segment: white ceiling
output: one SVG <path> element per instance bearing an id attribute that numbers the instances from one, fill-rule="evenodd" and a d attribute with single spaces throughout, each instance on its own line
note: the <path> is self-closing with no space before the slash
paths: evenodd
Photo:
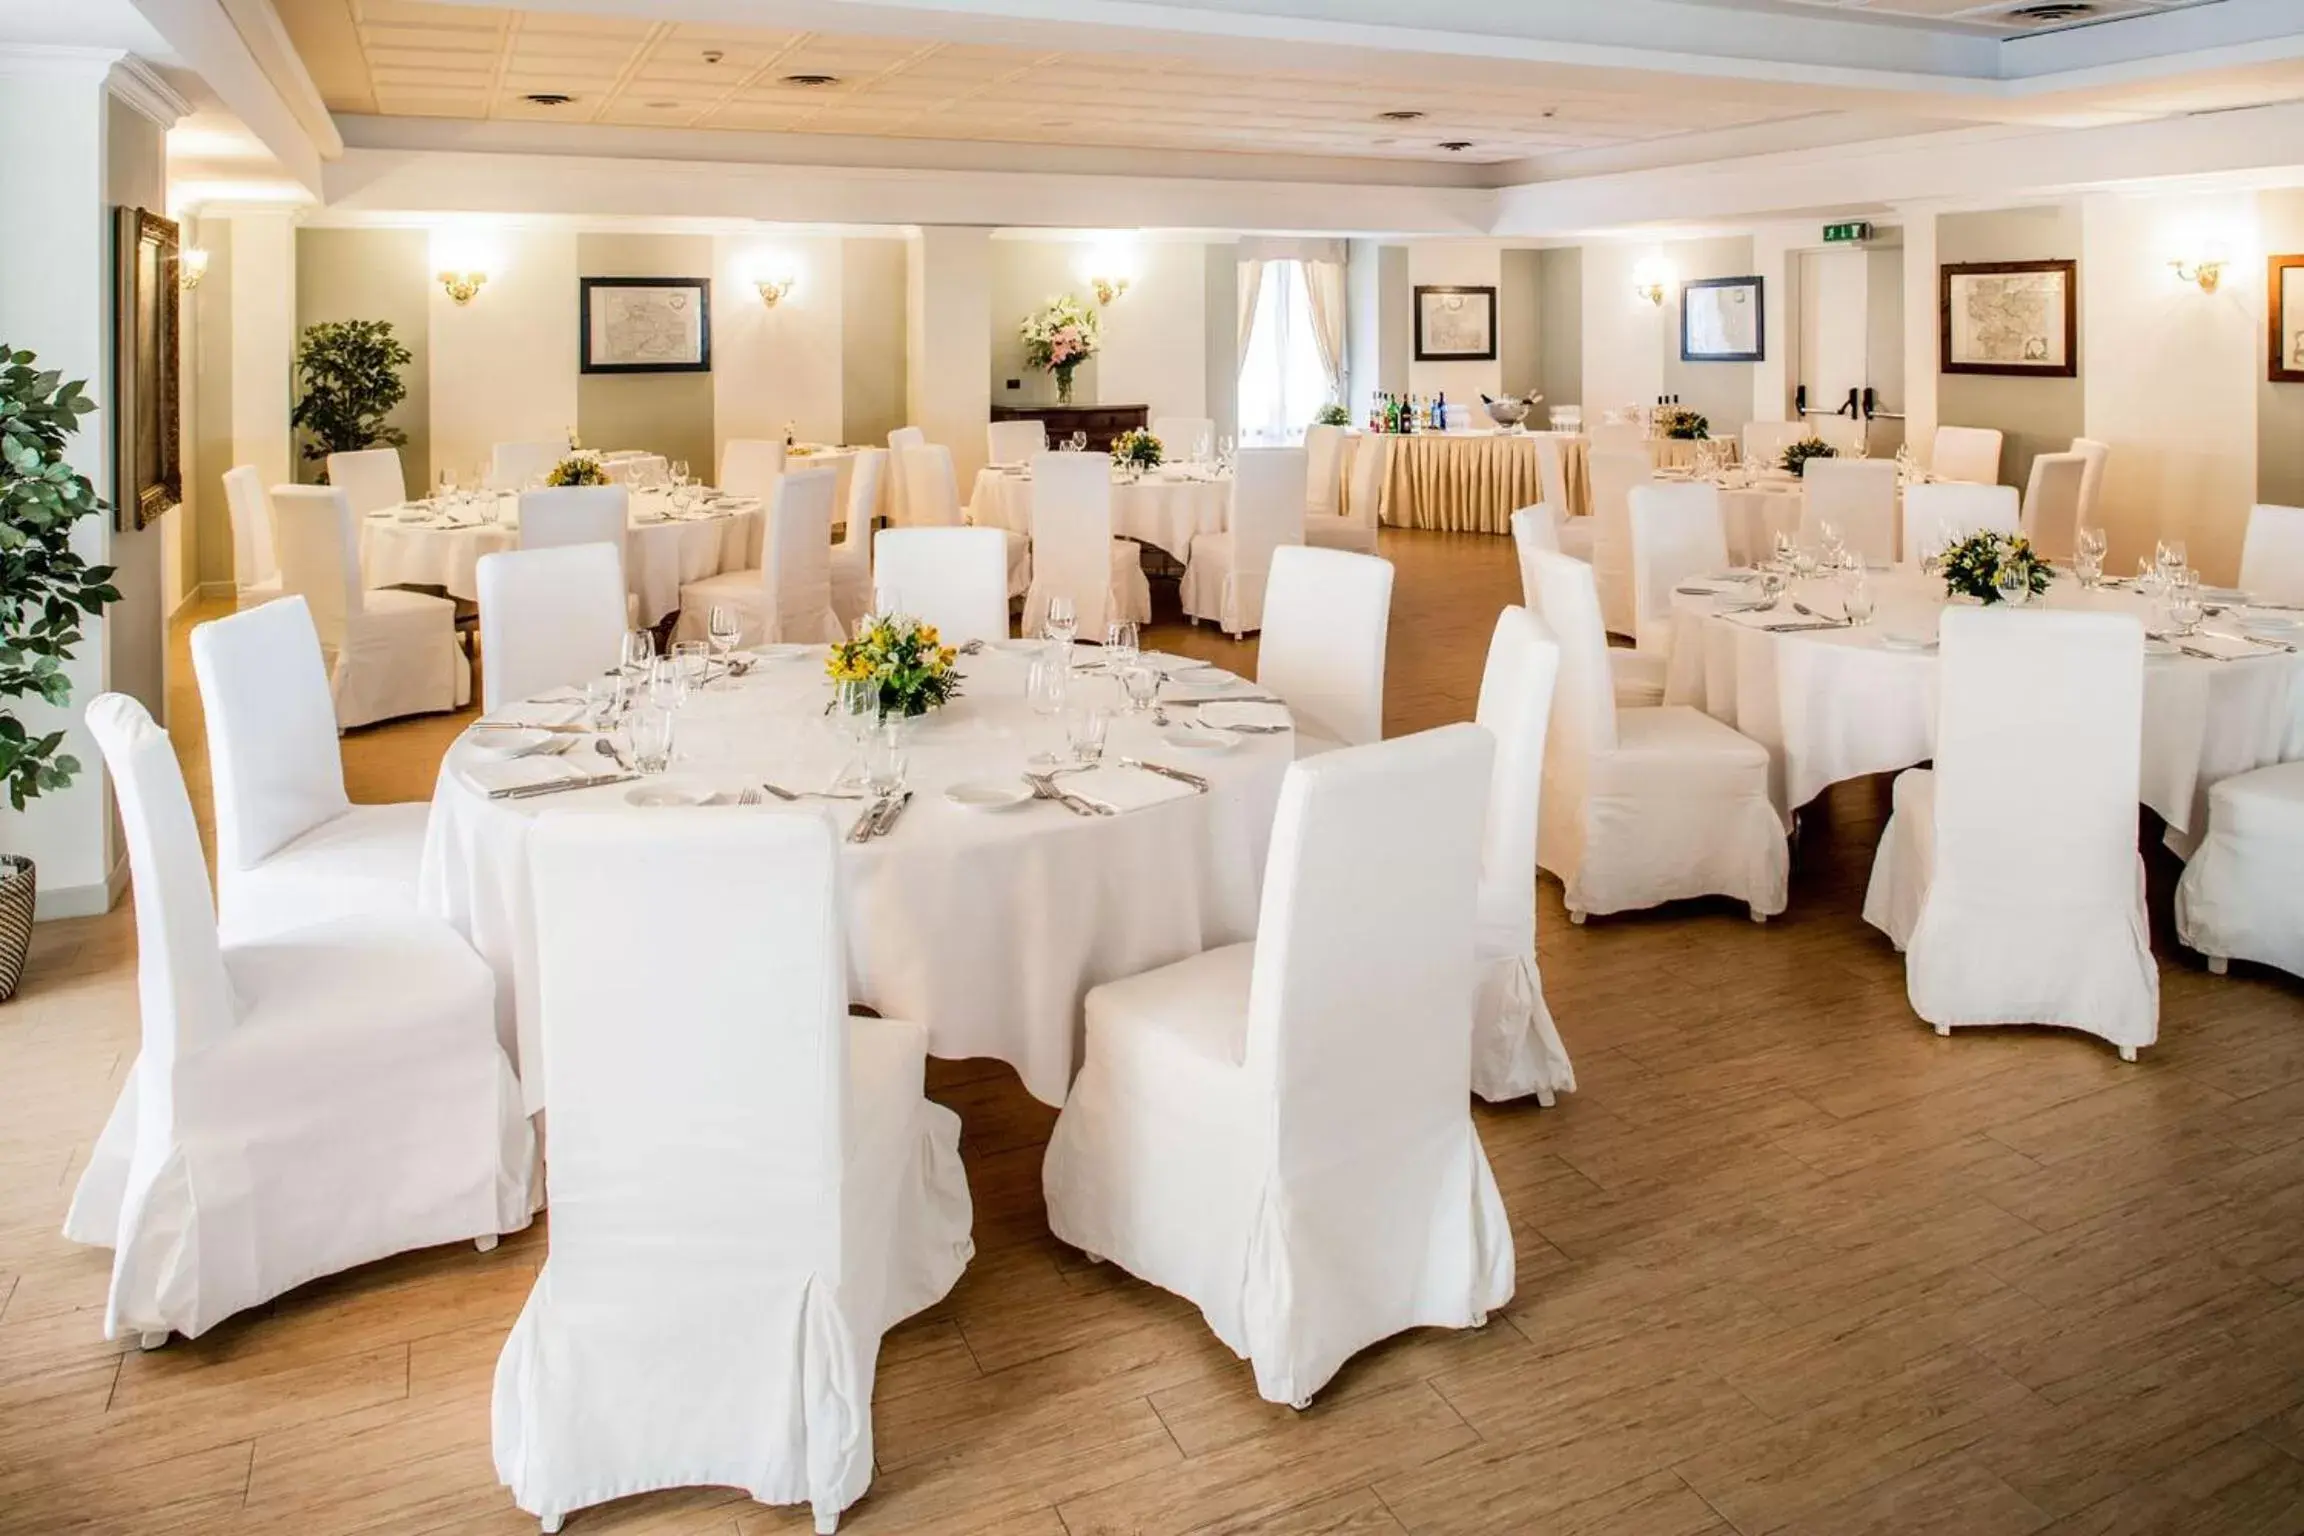
<path id="1" fill-rule="evenodd" d="M 2024 13 L 2042 4 L 2044 0 L 1683 0 L 1715 8 L 1779 14 L 1827 12 L 1838 20 L 1868 20 L 1898 25 L 1970 32 L 1995 37 L 2023 36 L 2161 12 L 2218 4 L 2223 0 L 2083 0 L 2074 16 L 2029 16 Z"/>

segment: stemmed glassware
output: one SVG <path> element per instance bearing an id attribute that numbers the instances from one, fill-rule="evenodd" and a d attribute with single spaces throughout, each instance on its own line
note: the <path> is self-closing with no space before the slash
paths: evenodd
<path id="1" fill-rule="evenodd" d="M 620 669 L 629 677 L 636 679 L 645 677 L 655 657 L 655 637 L 652 631 L 645 629 L 634 629 L 626 632 L 623 641 Z"/>
<path id="2" fill-rule="evenodd" d="M 1046 638 L 1069 648 L 1077 633 L 1078 621 L 1076 604 L 1070 596 L 1056 595 L 1049 598 L 1043 622 L 1043 633 Z"/>
<path id="3" fill-rule="evenodd" d="M 742 617 L 740 610 L 733 605 L 718 604 L 711 606 L 708 617 L 708 632 L 711 645 L 723 674 L 732 676 L 730 670 L 733 654 L 741 637 Z"/>
<path id="4" fill-rule="evenodd" d="M 2108 547 L 2107 531 L 2100 527 L 2084 526 L 2077 530 L 2075 546 L 2075 572 L 2083 589 L 2095 589 L 2103 580 L 2104 562 Z"/>
<path id="5" fill-rule="evenodd" d="M 849 679 L 835 683 L 831 714 L 835 729 L 847 740 L 849 749 L 847 759 L 834 781 L 833 788 L 839 790 L 861 787 L 867 780 L 864 759 L 866 739 L 878 728 L 879 686 L 876 681 Z"/>
<path id="6" fill-rule="evenodd" d="M 1075 430 L 1069 437 L 1067 445 L 1070 451 L 1078 453 L 1086 451 L 1088 444 L 1088 434 L 1083 430 Z"/>
<path id="7" fill-rule="evenodd" d="M 1134 621 L 1114 620 L 1107 624 L 1105 651 L 1107 663 L 1116 671 L 1122 671 L 1134 664 L 1140 654 L 1138 626 Z"/>
<path id="8" fill-rule="evenodd" d="M 1843 590 L 1843 609 L 1851 625 L 1861 627 L 1870 624 L 1875 611 L 1875 597 L 1863 566 L 1859 563 L 1850 569 Z"/>
<path id="9" fill-rule="evenodd" d="M 1127 701 L 1127 712 L 1132 715 L 1140 715 L 1148 712 L 1156 700 L 1162 676 L 1157 668 L 1139 663 L 1127 666 L 1121 673 L 1121 682 Z"/>
<path id="10" fill-rule="evenodd" d="M 2169 621 L 2176 634 L 2187 637 L 2196 633 L 2205 616 L 2204 592 L 2197 572 L 2181 568 L 2170 577 L 2166 603 Z"/>
<path id="11" fill-rule="evenodd" d="M 2011 607 L 2023 607 L 2029 604 L 2032 596 L 2028 572 L 2009 562 L 1998 567 L 1994 575 L 1994 587 L 2003 603 Z"/>

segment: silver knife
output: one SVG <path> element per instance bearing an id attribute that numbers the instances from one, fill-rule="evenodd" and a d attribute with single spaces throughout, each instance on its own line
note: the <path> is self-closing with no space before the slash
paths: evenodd
<path id="1" fill-rule="evenodd" d="M 1187 785 L 1200 792 L 1206 792 L 1209 788 L 1209 780 L 1186 771 L 1140 759 L 1121 758 L 1120 766 L 1137 768 Z"/>
<path id="2" fill-rule="evenodd" d="M 489 799 L 510 800 L 531 798 L 573 790 L 585 789 L 627 782 L 636 779 L 640 775 L 629 773 L 616 773 L 550 781 L 539 784 L 519 786 L 489 792 Z"/>
<path id="3" fill-rule="evenodd" d="M 872 830 L 887 805 L 886 796 L 875 800 L 853 825 L 845 840 L 852 844 L 860 844 L 869 840 L 872 834 Z"/>
<path id="4" fill-rule="evenodd" d="M 906 789 L 885 803 L 885 808 L 876 819 L 870 840 L 877 840 L 890 832 L 911 801 L 914 792 Z"/>

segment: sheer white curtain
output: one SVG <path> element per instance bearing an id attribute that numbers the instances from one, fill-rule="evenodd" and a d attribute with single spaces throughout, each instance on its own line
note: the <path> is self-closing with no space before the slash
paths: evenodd
<path id="1" fill-rule="evenodd" d="M 1336 395 L 1313 295 L 1314 282 L 1304 261 L 1289 259 L 1242 264 L 1244 285 L 1252 265 L 1261 273 L 1252 309 L 1248 309 L 1238 393 L 1240 432 L 1243 443 L 1290 443 L 1299 441 L 1317 411 Z"/>

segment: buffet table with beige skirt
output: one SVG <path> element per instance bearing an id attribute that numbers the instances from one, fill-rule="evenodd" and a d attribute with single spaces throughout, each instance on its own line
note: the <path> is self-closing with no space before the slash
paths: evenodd
<path id="1" fill-rule="evenodd" d="M 1354 434 L 1351 453 L 1380 452 L 1388 455 L 1378 518 L 1389 526 L 1445 531 L 1508 534 L 1512 512 L 1546 500 L 1537 445 L 1541 436 L 1560 444 L 1567 494 L 1566 516 L 1584 516 L 1589 506 L 1586 438 L 1572 434 L 1454 432 L 1409 435 Z M 1347 462 L 1346 485 L 1354 478 Z"/>

